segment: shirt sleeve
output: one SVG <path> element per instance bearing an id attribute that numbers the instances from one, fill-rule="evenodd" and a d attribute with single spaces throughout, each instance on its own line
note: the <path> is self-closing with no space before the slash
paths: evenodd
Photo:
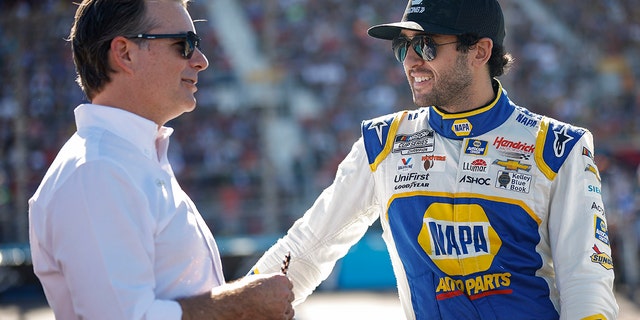
<path id="1" fill-rule="evenodd" d="M 105 160 L 83 163 L 56 192 L 46 209 L 49 213 L 45 228 L 50 242 L 47 246 L 54 263 L 64 277 L 66 294 L 72 298 L 73 313 L 83 319 L 181 319 L 182 312 L 177 301 L 156 299 L 154 292 L 155 283 L 154 266 L 154 236 L 155 222 L 149 208 L 146 192 L 139 189 L 129 176 L 115 164 Z"/>
<path id="2" fill-rule="evenodd" d="M 345 256 L 351 247 L 360 240 L 372 223 L 378 218 L 380 210 L 374 199 L 374 185 L 373 177 L 368 165 L 362 139 L 359 139 L 354 145 L 351 151 L 339 166 L 336 176 L 331 186 L 324 190 L 304 216 L 295 222 L 286 235 L 267 251 L 252 269 L 252 273 L 264 273 L 279 272 L 285 254 L 291 251 L 291 261 L 287 272 L 294 285 L 295 305 L 303 302 L 323 280 L 329 276 L 337 260 Z"/>
<path id="3" fill-rule="evenodd" d="M 613 291 L 614 274 L 610 246 L 607 233 L 605 212 L 600 189 L 600 176 L 592 157 L 593 141 L 591 133 L 587 131 L 574 148 L 553 182 L 548 226 L 556 279 L 556 284 L 560 294 L 560 303 L 561 319 L 616 319 L 618 308 Z"/>

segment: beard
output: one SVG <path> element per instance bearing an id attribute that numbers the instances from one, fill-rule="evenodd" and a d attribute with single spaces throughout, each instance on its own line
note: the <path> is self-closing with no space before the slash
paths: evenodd
<path id="1" fill-rule="evenodd" d="M 466 54 L 459 54 L 456 59 L 455 65 L 447 71 L 441 74 L 433 86 L 430 92 L 418 95 L 412 86 L 413 99 L 415 104 L 419 107 L 436 106 L 447 111 L 453 112 L 455 110 L 449 110 L 448 106 L 453 106 L 459 108 L 464 106 L 465 101 L 469 101 L 470 90 L 467 90 L 471 87 L 473 79 L 471 70 L 466 63 Z"/>

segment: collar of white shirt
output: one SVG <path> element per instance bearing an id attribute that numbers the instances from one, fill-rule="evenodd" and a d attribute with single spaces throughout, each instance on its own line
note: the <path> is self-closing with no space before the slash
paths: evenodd
<path id="1" fill-rule="evenodd" d="M 141 150 L 146 157 L 152 159 L 155 154 L 157 160 L 166 159 L 169 138 L 173 132 L 173 128 L 162 126 L 158 126 L 155 122 L 125 110 L 117 108 L 93 104 L 80 104 L 74 111 L 78 133 L 90 127 L 96 127 L 104 129 L 130 142 Z"/>

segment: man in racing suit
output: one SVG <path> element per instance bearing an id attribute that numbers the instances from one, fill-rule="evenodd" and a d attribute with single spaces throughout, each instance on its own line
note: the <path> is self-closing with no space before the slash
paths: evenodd
<path id="1" fill-rule="evenodd" d="M 495 0 L 466 2 L 410 0 L 402 22 L 376 26 L 368 30 L 371 36 L 392 40 L 396 58 L 402 62 L 417 106 L 430 106 L 380 117 L 362 123 L 362 135 L 340 165 L 335 179 L 305 214 L 255 265 L 252 273 L 277 272 L 285 254 L 290 251 L 292 257 L 288 272 L 299 304 L 330 274 L 335 263 L 360 239 L 375 220 L 380 219 L 397 282 L 400 299 L 406 319 L 616 319 L 618 309 L 612 289 L 614 276 L 604 208 L 600 192 L 600 176 L 593 158 L 593 138 L 589 131 L 529 111 L 514 104 L 495 77 L 501 75 L 510 57 L 502 49 L 504 27 L 501 9 Z"/>

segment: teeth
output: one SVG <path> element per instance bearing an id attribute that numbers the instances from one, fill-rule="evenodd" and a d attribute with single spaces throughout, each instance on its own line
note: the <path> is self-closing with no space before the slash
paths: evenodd
<path id="1" fill-rule="evenodd" d="M 432 78 L 428 77 L 414 77 L 416 83 L 418 83 L 430 80 Z"/>

